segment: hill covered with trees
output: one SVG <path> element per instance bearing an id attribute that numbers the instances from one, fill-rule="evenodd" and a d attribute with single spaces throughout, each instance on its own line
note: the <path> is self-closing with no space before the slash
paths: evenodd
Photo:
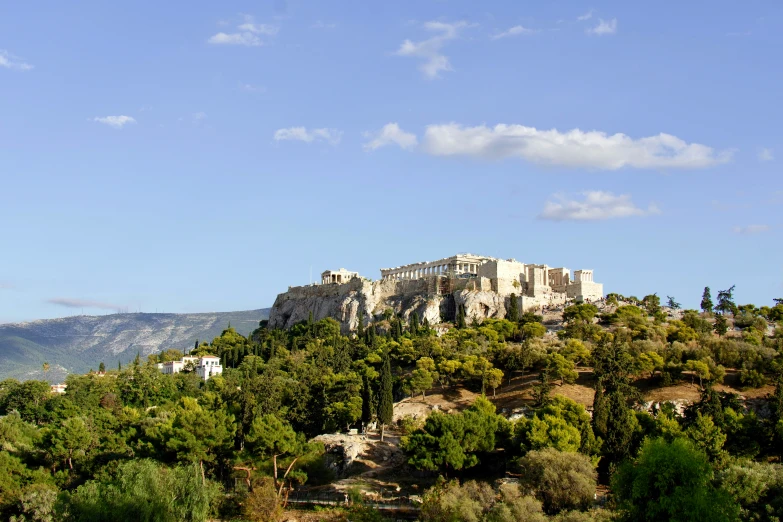
<path id="1" fill-rule="evenodd" d="M 511 309 L 508 318 L 477 323 L 458 310 L 455 323 L 431 325 L 414 315 L 403 318 L 390 313 L 361 320 L 356 331 L 344 336 L 336 320 L 304 321 L 286 331 L 267 328 L 265 322 L 246 337 L 231 327 L 193 352 L 220 356 L 225 372 L 202 383 L 194 373 L 160 374 L 154 363 L 182 356 L 175 350 L 164 350 L 115 369 L 68 377 L 66 394 L 52 395 L 45 381 L 0 381 L 0 514 L 19 520 L 278 520 L 284 510 L 336 492 L 340 506 L 319 513 L 317 520 L 383 521 L 389 505 L 406 505 L 422 521 L 758 520 L 773 521 L 783 516 L 783 304 L 776 302 L 762 307 L 734 304 L 732 288 L 712 297 L 706 288 L 701 310 L 681 310 L 673 297 L 665 303 L 654 293 L 641 299 L 610 294 L 605 301 L 525 313 Z M 404 452 L 402 463 L 386 463 L 347 486 L 318 435 L 354 430 L 367 445 Z M 478 397 L 465 408 L 439 408 L 417 417 L 398 415 L 401 400 L 409 403 L 467 391 Z M 683 389 L 693 390 L 692 397 L 678 401 Z M 569 396 L 574 389 L 590 390 L 589 395 Z"/>

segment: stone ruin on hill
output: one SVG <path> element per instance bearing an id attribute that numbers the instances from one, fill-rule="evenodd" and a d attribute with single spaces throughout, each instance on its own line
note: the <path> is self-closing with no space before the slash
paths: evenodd
<path id="1" fill-rule="evenodd" d="M 595 301 L 603 298 L 603 284 L 594 282 L 592 270 L 576 270 L 572 276 L 568 268 L 552 268 L 547 265 L 525 264 L 513 259 L 504 260 L 470 254 L 458 254 L 438 261 L 415 263 L 393 268 L 381 269 L 381 280 L 371 281 L 343 268 L 322 272 L 320 284 L 292 287 L 278 296 L 270 312 L 269 326 L 273 328 L 288 328 L 312 315 L 315 320 L 331 317 L 339 322 L 346 333 L 357 328 L 361 310 L 366 325 L 381 317 L 387 308 L 407 319 L 414 312 L 433 325 L 446 321 L 453 321 L 458 305 L 464 305 L 467 319 L 504 318 L 512 296 L 516 296 L 519 310 L 526 311 L 578 301 Z"/>

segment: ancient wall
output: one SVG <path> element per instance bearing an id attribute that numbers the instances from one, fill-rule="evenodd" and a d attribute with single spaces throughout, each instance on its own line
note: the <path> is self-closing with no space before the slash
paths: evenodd
<path id="1" fill-rule="evenodd" d="M 590 281 L 582 281 L 580 282 L 574 282 L 568 285 L 567 290 L 567 297 L 572 298 L 582 297 L 583 299 L 592 301 L 600 299 L 603 297 L 603 286 L 601 283 L 597 283 Z"/>

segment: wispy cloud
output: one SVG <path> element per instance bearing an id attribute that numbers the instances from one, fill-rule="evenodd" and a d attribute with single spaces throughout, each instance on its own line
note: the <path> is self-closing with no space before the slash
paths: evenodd
<path id="1" fill-rule="evenodd" d="M 758 160 L 763 162 L 774 161 L 774 154 L 772 149 L 768 148 L 761 148 L 758 153 Z"/>
<path id="2" fill-rule="evenodd" d="M 574 130 L 563 132 L 556 130 L 542 130 L 521 125 L 498 124 L 494 127 L 480 126 L 468 127 L 453 123 L 427 126 L 422 147 L 429 154 L 440 156 L 475 156 L 490 159 L 517 157 L 531 162 L 561 166 L 614 170 L 625 167 L 642 168 L 703 168 L 726 162 L 731 159 L 731 151 L 717 152 L 709 146 L 687 142 L 675 136 L 663 133 L 653 136 L 635 139 L 621 133 L 610 135 L 603 132 Z"/>
<path id="3" fill-rule="evenodd" d="M 582 15 L 578 16 L 577 19 L 579 21 L 585 21 L 591 19 L 595 10 L 591 9 L 590 10 Z"/>
<path id="4" fill-rule="evenodd" d="M 752 35 L 752 31 L 748 30 L 747 31 L 731 32 L 726 33 L 726 36 L 731 37 L 745 37 L 750 36 Z"/>
<path id="5" fill-rule="evenodd" d="M 34 66 L 25 62 L 20 58 L 16 56 L 5 50 L 0 50 L 0 68 L 12 69 L 14 70 L 27 71 L 32 70 Z"/>
<path id="6" fill-rule="evenodd" d="M 613 17 L 613 19 L 606 21 L 602 19 L 599 19 L 599 23 L 594 27 L 587 29 L 586 32 L 588 35 L 592 35 L 601 36 L 606 35 L 615 34 L 617 30 L 617 19 Z"/>
<path id="7" fill-rule="evenodd" d="M 299 141 L 310 143 L 320 141 L 324 141 L 332 145 L 336 145 L 340 143 L 343 132 L 336 129 L 324 128 L 318 128 L 309 130 L 304 127 L 291 127 L 277 130 L 274 134 L 274 141 L 284 141 L 288 140 Z"/>
<path id="8" fill-rule="evenodd" d="M 521 25 L 517 25 L 510 28 L 505 31 L 500 32 L 493 35 L 490 37 L 494 40 L 515 36 L 520 35 L 526 35 L 533 34 L 537 31 L 525 27 Z"/>
<path id="9" fill-rule="evenodd" d="M 254 93 L 262 93 L 266 92 L 266 88 L 262 86 L 255 85 L 247 83 L 239 83 L 239 89 L 245 92 Z"/>
<path id="10" fill-rule="evenodd" d="M 276 26 L 256 23 L 253 16 L 249 15 L 244 15 L 243 22 L 236 27 L 236 31 L 228 33 L 224 32 L 219 32 L 209 38 L 206 42 L 216 45 L 236 45 L 253 47 L 264 45 L 264 41 L 260 38 L 263 36 L 271 37 L 276 35 L 280 29 Z"/>
<path id="11" fill-rule="evenodd" d="M 6 282 L 0 281 L 0 290 L 12 290 L 16 288 L 16 286 L 10 283 Z"/>
<path id="12" fill-rule="evenodd" d="M 113 116 L 97 117 L 93 118 L 93 121 L 103 124 L 107 125 L 116 129 L 122 129 L 125 125 L 130 124 L 136 123 L 136 120 L 132 117 L 124 115 L 116 115 L 118 116 Z"/>
<path id="13" fill-rule="evenodd" d="M 632 202 L 630 195 L 615 195 L 609 192 L 597 191 L 588 191 L 580 194 L 584 197 L 580 200 L 571 199 L 561 194 L 554 195 L 552 200 L 546 202 L 543 211 L 539 214 L 538 219 L 557 221 L 592 221 L 648 215 L 660 213 L 659 209 L 651 203 L 646 210 L 638 207 Z"/>
<path id="14" fill-rule="evenodd" d="M 90 308 L 114 310 L 121 310 L 125 308 L 125 305 L 120 305 L 99 301 L 69 298 L 53 298 L 46 300 L 47 303 L 69 308 Z"/>
<path id="15" fill-rule="evenodd" d="M 744 226 L 736 226 L 732 228 L 733 233 L 741 235 L 753 235 L 763 233 L 768 231 L 772 228 L 768 225 L 756 224 Z"/>
<path id="16" fill-rule="evenodd" d="M 365 150 L 374 150 L 389 145 L 395 144 L 404 149 L 410 149 L 415 147 L 419 143 L 415 134 L 403 131 L 396 122 L 386 124 L 381 130 L 375 133 L 365 133 L 365 137 L 374 139 L 364 145 Z"/>
<path id="17" fill-rule="evenodd" d="M 426 77 L 431 79 L 438 78 L 441 72 L 453 70 L 449 58 L 442 53 L 441 49 L 451 40 L 457 38 L 460 30 L 470 26 L 466 21 L 448 23 L 432 21 L 424 24 L 424 29 L 438 34 L 426 40 L 415 42 L 406 39 L 396 52 L 397 55 L 415 57 L 423 60 L 420 69 Z"/>
<path id="18" fill-rule="evenodd" d="M 313 25 L 312 23 L 311 28 L 318 29 L 332 29 L 336 28 L 336 24 L 334 23 L 327 23 L 321 20 L 317 20 Z"/>

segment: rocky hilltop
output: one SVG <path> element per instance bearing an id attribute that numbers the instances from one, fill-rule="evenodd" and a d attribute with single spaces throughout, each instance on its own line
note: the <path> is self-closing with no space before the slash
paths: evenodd
<path id="1" fill-rule="evenodd" d="M 126 362 L 140 353 L 142 357 L 169 348 L 184 349 L 192 347 L 196 340 L 210 341 L 230 324 L 241 334 L 246 335 L 256 328 L 260 321 L 267 318 L 269 308 L 249 311 L 187 314 L 139 313 L 98 316 L 82 316 L 0 325 L 0 379 L 9 378 L 26 379 L 43 378 L 59 382 L 69 372 L 86 372 L 91 368 L 96 369 L 101 361 L 111 367 L 116 367 L 118 361 Z M 42 370 L 43 361 L 50 363 L 50 370 L 45 377 Z"/>
<path id="2" fill-rule="evenodd" d="M 279 295 L 270 311 L 269 326 L 275 328 L 289 328 L 298 322 L 307 320 L 312 312 L 314 320 L 330 317 L 341 323 L 344 332 L 355 329 L 358 325 L 360 309 L 364 314 L 366 323 L 382 316 L 385 310 L 389 309 L 407 319 L 415 311 L 422 321 L 426 318 L 429 323 L 434 325 L 444 321 L 453 321 L 459 305 L 464 305 L 467 319 L 500 318 L 504 317 L 511 298 L 492 291 L 471 285 L 471 281 L 459 281 L 447 288 L 439 285 L 434 279 L 369 281 L 361 278 L 355 278 L 344 284 L 327 284 L 288 288 L 288 292 Z"/>

